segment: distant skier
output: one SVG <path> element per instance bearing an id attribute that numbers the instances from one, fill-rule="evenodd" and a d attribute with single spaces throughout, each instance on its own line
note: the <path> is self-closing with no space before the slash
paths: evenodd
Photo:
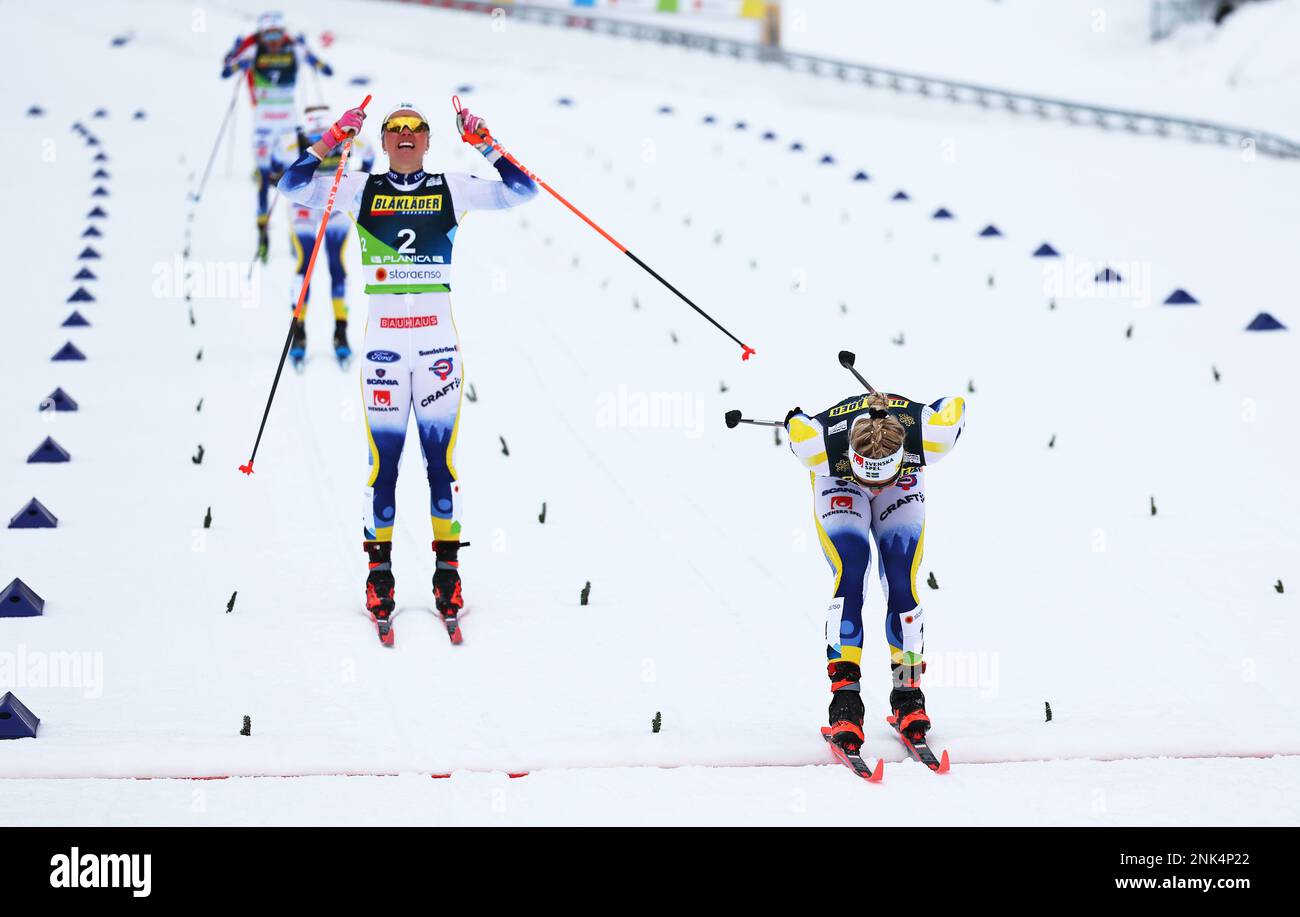
<path id="1" fill-rule="evenodd" d="M 467 211 L 511 208 L 532 199 L 538 191 L 534 182 L 485 141 L 473 145 L 497 170 L 503 181 L 486 180 L 461 173 L 428 173 L 422 164 L 429 144 L 429 122 L 412 104 L 401 103 L 382 120 L 382 145 L 391 169 L 385 174 L 350 173 L 342 178 L 334 206 L 355 214 L 369 304 L 362 375 L 370 471 L 367 483 L 363 546 L 369 558 L 366 602 L 384 643 L 392 643 L 390 616 L 395 606 L 391 553 L 396 481 L 409 413 L 414 409 L 430 487 L 436 570 L 433 580 L 435 604 L 453 642 L 460 642 L 457 616 L 463 605 L 458 564 L 461 531 L 459 487 L 454 462 L 463 370 L 450 301 L 453 243 L 459 223 Z M 354 108 L 340 117 L 326 136 L 289 167 L 278 186 L 289 199 L 308 208 L 325 206 L 334 176 L 316 171 L 336 143 L 360 130 L 366 113 Z M 487 130 L 482 119 L 463 109 L 457 115 L 457 131 L 466 140 Z"/>
<path id="2" fill-rule="evenodd" d="M 836 579 L 826 624 L 828 671 L 833 694 L 829 709 L 829 738 L 848 754 L 858 753 L 863 743 L 864 706 L 860 694 L 864 590 L 871 559 L 869 535 L 874 535 L 886 602 L 885 632 L 890 651 L 892 683 L 890 707 L 900 732 L 912 742 L 923 741 L 930 724 L 922 691 L 924 619 L 916 584 L 924 543 L 925 503 L 924 468 L 949 454 L 964 428 L 965 404 L 961 397 L 942 398 L 929 406 L 895 394 L 854 394 L 813 417 L 793 408 L 784 420 L 792 451 L 811 472 L 815 522 L 823 551 Z"/>
<path id="3" fill-rule="evenodd" d="M 347 212 L 335 208 L 328 224 L 321 254 L 328 260 L 331 283 L 331 295 L 335 324 L 333 344 L 336 358 L 345 369 L 352 354 L 347 337 L 346 270 L 343 259 L 344 247 L 349 236 L 350 222 Z M 290 287 L 295 305 L 324 211 L 294 204 L 290 209 L 290 236 L 297 259 L 298 281 Z M 298 159 L 310 145 L 318 142 L 329 133 L 331 122 L 325 106 L 310 106 L 304 110 L 302 128 L 294 137 L 286 137 L 277 153 L 281 161 L 287 163 Z M 294 322 L 289 356 L 295 368 L 301 370 L 305 360 L 307 299 L 300 320 Z M 374 161 L 373 147 L 361 136 L 356 136 L 347 169 L 370 172 Z M 320 164 L 330 175 L 337 168 L 341 146 L 335 146 Z"/>
<path id="4" fill-rule="evenodd" d="M 260 14 L 254 34 L 236 38 L 234 45 L 224 58 L 221 78 L 228 78 L 237 70 L 246 72 L 254 114 L 254 147 L 259 177 L 257 202 L 258 258 L 265 264 L 269 248 L 267 225 L 269 220 L 268 201 L 269 187 L 277 180 L 285 164 L 275 156 L 285 137 L 295 136 L 297 106 L 295 97 L 299 64 L 305 64 L 330 77 L 333 70 L 309 50 L 302 35 L 294 39 L 289 35 L 283 15 L 277 11 Z"/>

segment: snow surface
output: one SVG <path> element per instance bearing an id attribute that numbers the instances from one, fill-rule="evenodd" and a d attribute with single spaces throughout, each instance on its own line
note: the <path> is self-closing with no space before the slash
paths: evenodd
<path id="1" fill-rule="evenodd" d="M 248 294 L 195 296 L 193 328 L 180 295 L 159 295 L 192 226 L 192 256 L 202 268 L 247 260 L 254 245 L 248 109 L 243 101 L 191 224 L 186 213 L 232 88 L 215 78 L 221 55 L 258 9 L 250 1 L 205 7 L 137 0 L 59 9 L 6 3 L 5 22 L 32 40 L 14 48 L 16 72 L 37 72 L 50 46 L 96 76 L 35 83 L 11 93 L 2 250 L 24 252 L 8 296 L 0 505 L 13 512 L 35 495 L 61 519 L 55 531 L 0 531 L 0 584 L 18 575 L 47 600 L 44 617 L 0 621 L 0 680 L 42 718 L 39 739 L 0 743 L 0 815 L 6 823 L 186 823 L 203 793 L 206 823 L 384 822 L 589 823 L 895 823 L 902 813 L 940 823 L 1295 823 L 1300 820 L 1296 570 L 1300 533 L 1289 405 L 1297 377 L 1294 332 L 1243 333 L 1259 310 L 1296 326 L 1293 262 L 1300 205 L 1294 164 L 951 107 L 663 47 L 453 13 L 343 0 L 283 3 L 292 26 L 337 34 L 324 91 L 334 106 L 415 97 L 435 121 L 431 167 L 493 172 L 454 136 L 449 98 L 456 88 L 515 154 L 759 351 L 743 365 L 737 349 L 552 200 L 468 219 L 458 239 L 457 321 L 477 402 L 465 402 L 457 462 L 466 499 L 466 644 L 453 648 L 430 610 L 427 490 L 415 455 L 399 483 L 397 648 L 382 649 L 360 607 L 365 570 L 358 523 L 366 466 L 356 377 L 332 366 L 325 283 L 315 284 L 307 373 L 284 376 L 251 479 L 241 476 L 286 329 L 292 271 L 281 211 L 272 221 L 272 263 Z M 791 405 L 820 409 L 855 388 L 833 357 L 845 347 L 875 384 L 925 399 L 966 394 L 971 418 L 959 450 L 928 476 L 927 576 L 929 707 L 955 768 L 940 780 L 908 761 L 883 722 L 888 686 L 885 641 L 868 643 L 864 683 L 870 752 L 890 761 L 884 786 L 863 787 L 830 761 L 818 733 L 828 699 L 821 632 L 831 584 L 809 517 L 807 478 L 768 430 L 723 428 L 725 409 L 779 419 Z M 80 119 L 110 155 L 105 238 L 84 241 L 93 153 L 68 128 Z M 99 249 L 86 330 L 60 328 L 85 242 Z M 91 777 L 454 773 L 453 779 L 354 777 L 144 783 Z M 33 686 L 30 665 L 87 652 L 90 676 Z M 1140 282 L 1121 297 L 1072 280 L 1105 264 Z M 25 465 L 25 456 L 48 434 L 73 453 L 68 465 Z M 1046 239 L 1068 257 L 1064 290 L 1029 253 Z M 76 414 L 38 413 L 35 405 L 58 385 L 82 404 Z M 655 396 L 676 409 L 662 426 L 637 410 Z M 84 364 L 48 360 L 68 338 L 89 355 Z M 1158 305 L 1177 286 L 1199 298 L 1199 308 Z M 351 289 L 355 348 L 366 307 Z M 976 237 L 992 221 L 1003 238 Z"/>

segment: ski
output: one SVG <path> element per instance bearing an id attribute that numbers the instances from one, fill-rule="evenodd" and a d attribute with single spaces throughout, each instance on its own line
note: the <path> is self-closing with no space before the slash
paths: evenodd
<path id="1" fill-rule="evenodd" d="M 347 371 L 350 367 L 352 360 L 352 354 L 350 350 L 336 349 L 335 355 L 339 366 L 342 371 Z"/>
<path id="2" fill-rule="evenodd" d="M 459 645 L 463 642 L 463 637 L 460 630 L 457 613 L 448 615 L 441 615 L 443 622 L 446 627 L 450 642 L 454 645 Z"/>
<path id="3" fill-rule="evenodd" d="M 947 750 L 943 751 L 941 756 L 937 758 L 926 742 L 914 743 L 905 736 L 897 726 L 896 717 L 892 714 L 886 717 L 886 721 L 893 729 L 895 733 L 914 759 L 922 763 L 936 774 L 944 774 L 949 772 L 950 768 L 949 756 Z"/>
<path id="4" fill-rule="evenodd" d="M 305 352 L 301 351 L 295 351 L 291 350 L 290 355 L 291 364 L 294 370 L 300 374 L 304 373 L 306 360 Z"/>
<path id="5" fill-rule="evenodd" d="M 394 646 L 395 634 L 392 628 L 391 615 L 381 619 L 372 612 L 370 615 L 371 620 L 375 623 L 379 639 L 382 645 L 390 647 Z"/>
<path id="6" fill-rule="evenodd" d="M 874 768 L 870 767 L 862 757 L 860 753 L 852 754 L 848 753 L 832 740 L 830 726 L 821 727 L 821 733 L 838 761 L 850 768 L 860 777 L 870 782 L 877 783 L 882 782 L 884 771 L 883 759 L 878 759 Z"/>

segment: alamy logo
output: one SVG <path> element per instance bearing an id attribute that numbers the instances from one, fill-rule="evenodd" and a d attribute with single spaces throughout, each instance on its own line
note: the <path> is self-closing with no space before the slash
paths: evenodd
<path id="1" fill-rule="evenodd" d="M 50 864 L 53 868 L 50 877 L 51 888 L 130 888 L 134 897 L 148 897 L 151 892 L 151 854 L 81 854 L 78 847 L 73 847 L 69 854 L 58 854 L 51 858 Z"/>

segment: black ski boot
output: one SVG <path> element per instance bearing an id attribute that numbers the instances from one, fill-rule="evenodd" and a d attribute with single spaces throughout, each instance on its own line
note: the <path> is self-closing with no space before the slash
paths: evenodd
<path id="1" fill-rule="evenodd" d="M 458 552 L 461 546 L 461 542 L 441 541 L 434 541 L 433 546 L 436 558 L 436 567 L 432 582 L 436 609 L 446 625 L 449 638 L 454 645 L 462 642 L 462 636 L 459 629 L 458 616 L 464 604 L 461 589 L 461 583 L 458 567 Z"/>
<path id="2" fill-rule="evenodd" d="M 289 355 L 292 364 L 297 371 L 302 371 L 305 364 L 306 336 L 304 322 L 300 319 L 293 319 L 291 327 L 291 335 Z"/>
<path id="3" fill-rule="evenodd" d="M 925 709 L 925 698 L 919 686 L 911 688 L 895 688 L 891 691 L 890 702 L 895 724 L 901 734 L 914 744 L 923 743 L 931 724 Z"/>
<path id="4" fill-rule="evenodd" d="M 336 358 L 342 368 L 346 369 L 351 360 L 352 352 L 347 337 L 347 319 L 335 321 L 334 342 L 334 347 Z"/>
<path id="5" fill-rule="evenodd" d="M 859 753 L 864 741 L 862 726 L 864 717 L 864 707 L 860 693 L 860 667 L 855 663 L 841 661 L 828 664 L 827 671 L 832 683 L 832 699 L 828 711 L 829 729 L 828 738 L 846 753 L 851 755 Z"/>
<path id="6" fill-rule="evenodd" d="M 391 571 L 391 542 L 365 541 L 363 547 L 369 558 L 369 571 L 366 583 L 366 607 L 376 625 L 381 642 L 390 647 L 393 643 L 394 637 L 391 627 L 391 619 L 395 606 L 395 579 Z"/>

